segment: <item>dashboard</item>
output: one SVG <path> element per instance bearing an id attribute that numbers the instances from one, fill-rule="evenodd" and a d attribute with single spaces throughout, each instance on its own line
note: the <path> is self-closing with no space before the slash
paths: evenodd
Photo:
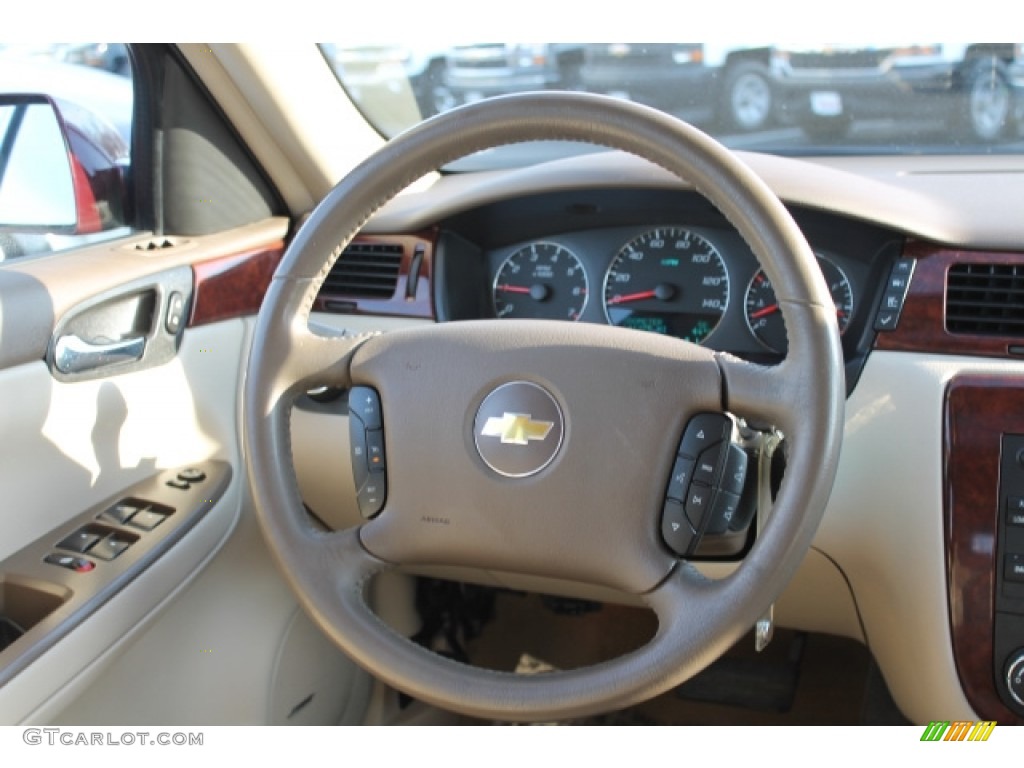
<path id="1" fill-rule="evenodd" d="M 646 190 L 606 188 L 538 194 L 493 203 L 453 217 L 439 226 L 434 273 L 436 319 L 529 318 L 610 324 L 673 336 L 761 363 L 777 362 L 786 353 L 786 333 L 771 284 L 751 250 L 732 225 L 702 197 L 690 191 Z M 892 261 L 899 256 L 902 238 L 892 230 L 795 206 L 789 208 L 811 245 L 834 300 L 849 374 L 854 379 L 874 337 L 873 323 Z"/>
<path id="2" fill-rule="evenodd" d="M 785 204 L 821 263 L 842 326 L 848 396 L 843 454 L 833 494 L 802 577 L 779 608 L 788 626 L 860 637 L 869 645 L 899 705 L 913 718 L 926 720 L 937 712 L 966 711 L 1012 723 L 1024 715 L 1005 685 L 1006 669 L 1024 646 L 1024 600 L 1013 591 L 1007 566 L 1024 549 L 1024 542 L 1001 511 L 1017 491 L 1001 482 L 1003 444 L 1024 434 L 1020 403 L 1024 346 L 1002 310 L 974 309 L 972 295 L 982 288 L 987 301 L 1000 280 L 1013 292 L 1023 259 L 1020 228 L 1012 202 L 1024 171 L 1005 158 L 797 159 L 743 155 Z M 402 252 L 394 289 L 383 299 L 334 292 L 326 283 L 315 309 L 335 313 L 338 327 L 396 327 L 401 318 L 438 322 L 509 317 L 557 318 L 564 322 L 612 323 L 682 338 L 767 365 L 783 358 L 773 303 L 751 250 L 727 219 L 693 189 L 642 161 L 610 153 L 488 173 L 445 176 L 425 190 L 395 199 L 364 228 L 357 241 Z M 898 265 L 913 269 L 897 326 L 876 330 Z M 951 312 L 975 312 L 950 328 Z"/>

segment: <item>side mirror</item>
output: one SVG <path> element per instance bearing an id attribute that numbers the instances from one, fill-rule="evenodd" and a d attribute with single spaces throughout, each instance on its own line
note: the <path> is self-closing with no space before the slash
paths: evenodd
<path id="1" fill-rule="evenodd" d="M 100 232 L 125 225 L 126 191 L 125 170 L 128 166 L 128 149 L 118 133 L 101 118 L 76 105 L 57 101 L 47 96 L 35 94 L 0 94 L 0 229 L 7 232 L 82 235 Z"/>

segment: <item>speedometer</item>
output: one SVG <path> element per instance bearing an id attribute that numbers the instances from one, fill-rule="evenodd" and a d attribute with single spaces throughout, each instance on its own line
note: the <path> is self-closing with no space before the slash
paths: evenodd
<path id="1" fill-rule="evenodd" d="M 609 324 L 657 332 L 701 344 L 715 331 L 729 303 L 729 278 L 722 256 L 710 241 L 693 231 L 678 227 L 666 227 L 648 231 L 623 246 L 613 260 L 606 274 L 604 285 L 604 305 Z"/>

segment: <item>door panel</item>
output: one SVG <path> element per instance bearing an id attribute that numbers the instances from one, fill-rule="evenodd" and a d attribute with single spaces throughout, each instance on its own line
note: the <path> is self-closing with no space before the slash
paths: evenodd
<path id="1" fill-rule="evenodd" d="M 107 600 L 80 612 L 41 642 L 27 634 L 0 652 L 0 669 L 32 642 L 33 660 L 0 688 L 0 723 L 48 723 L 64 711 L 61 722 L 181 722 L 264 723 L 270 719 L 307 724 L 361 718 L 369 680 L 310 627 L 268 556 L 248 502 L 238 426 L 240 384 L 254 312 L 270 274 L 267 253 L 280 257 L 287 220 L 276 219 L 225 233 L 192 239 L 152 254 L 134 249 L 135 239 L 8 265 L 0 271 L 0 364 L 0 490 L 0 586 L 26 579 L 4 568 L 16 553 L 34 542 L 56 548 L 55 530 L 158 472 L 214 459 L 229 463 L 232 472 L 226 490 L 182 537 Z M 116 365 L 87 380 L 58 380 L 44 360 L 54 332 L 70 314 L 104 296 L 114 296 L 183 265 L 194 274 L 222 276 L 218 290 L 192 290 L 207 324 L 183 328 L 171 359 L 119 374 Z M 221 265 L 243 263 L 247 254 L 259 255 L 258 279 L 245 282 L 233 293 Z M 75 600 L 76 582 L 102 571 L 99 563 L 95 573 L 70 573 L 68 600 Z M 34 574 L 60 567 L 31 561 Z M 168 295 L 167 287 L 157 283 L 156 294 Z M 162 308 L 152 322 L 162 322 Z"/>

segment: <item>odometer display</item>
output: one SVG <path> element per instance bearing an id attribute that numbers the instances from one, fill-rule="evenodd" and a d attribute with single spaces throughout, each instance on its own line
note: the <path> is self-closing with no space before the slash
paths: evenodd
<path id="1" fill-rule="evenodd" d="M 608 322 L 614 325 L 663 333 L 701 344 L 714 332 L 726 310 L 729 300 L 729 277 L 723 260 L 717 249 L 705 238 L 690 230 L 677 227 L 666 227 L 648 231 L 623 246 L 613 260 L 606 274 L 604 285 L 604 305 Z"/>

